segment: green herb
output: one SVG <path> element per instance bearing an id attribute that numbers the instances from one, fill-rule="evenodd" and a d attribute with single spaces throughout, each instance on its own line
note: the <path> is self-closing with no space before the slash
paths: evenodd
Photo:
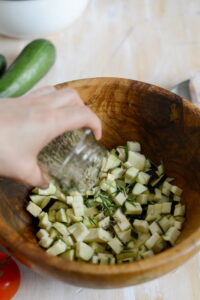
<path id="1" fill-rule="evenodd" d="M 96 225 L 96 223 L 92 217 L 88 216 L 88 219 L 91 224 L 92 225 Z"/>
<path id="2" fill-rule="evenodd" d="M 108 215 L 112 215 L 114 210 L 118 207 L 116 204 L 114 204 L 108 195 L 100 191 L 96 194 L 98 199 L 98 197 L 100 197 L 102 201 L 98 201 L 97 199 L 94 200 L 94 204 L 95 203 L 101 206 L 102 207 L 102 211 L 103 209 Z"/>
<path id="3" fill-rule="evenodd" d="M 117 188 L 118 192 L 120 192 L 124 193 L 125 196 L 126 194 L 126 186 L 124 182 L 120 181 L 118 181 L 117 184 Z"/>

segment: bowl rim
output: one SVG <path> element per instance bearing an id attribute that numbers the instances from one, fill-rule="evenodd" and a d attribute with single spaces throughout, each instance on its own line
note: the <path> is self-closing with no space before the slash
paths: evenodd
<path id="1" fill-rule="evenodd" d="M 135 274 L 143 276 L 152 270 L 156 270 L 158 268 L 163 268 L 164 271 L 166 266 L 171 262 L 177 261 L 171 268 L 166 268 L 166 271 L 162 272 L 163 274 L 176 267 L 200 250 L 200 225 L 192 234 L 176 245 L 167 249 L 162 252 L 144 260 L 136 261 L 125 264 L 103 265 L 98 265 L 85 262 L 72 261 L 66 260 L 64 264 L 62 258 L 50 255 L 40 248 L 36 253 L 35 249 L 35 245 L 24 239 L 4 222 L 0 218 L 0 229 L 1 227 L 0 238 L 11 253 L 12 251 L 16 257 L 24 257 L 24 264 L 31 267 L 32 262 L 33 264 L 42 266 L 47 265 L 55 270 L 66 272 L 72 272 L 84 275 L 96 275 L 103 276 L 107 275 L 112 276 L 112 275 Z M 140 81 L 129 79 L 114 77 L 96 77 L 94 78 L 88 78 L 66 82 L 55 85 L 56 88 L 62 88 L 62 86 L 74 83 L 81 82 L 88 80 L 94 81 L 97 79 L 103 82 L 108 80 L 112 82 L 121 84 L 131 82 L 142 83 Z M 197 111 L 200 116 L 200 110 L 196 106 L 184 99 L 180 98 L 184 105 L 190 110 Z M 152 84 L 142 82 L 146 86 L 155 88 L 158 92 L 164 90 L 169 95 L 175 95 L 172 92 Z M 16 248 L 12 248 L 14 244 Z M 31 263 L 25 261 L 30 260 Z M 154 278 L 159 276 L 159 275 L 152 277 Z"/>

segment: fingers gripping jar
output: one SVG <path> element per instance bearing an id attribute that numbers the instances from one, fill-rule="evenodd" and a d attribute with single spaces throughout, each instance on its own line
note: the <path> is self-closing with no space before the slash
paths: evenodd
<path id="1" fill-rule="evenodd" d="M 38 156 L 38 162 L 44 171 L 64 193 L 69 193 L 75 191 L 83 193 L 92 188 L 98 181 L 98 176 L 101 169 L 104 157 L 106 157 L 107 153 L 106 149 L 97 142 L 91 130 L 87 129 L 78 130 L 67 132 L 59 136 L 42 149 Z"/>

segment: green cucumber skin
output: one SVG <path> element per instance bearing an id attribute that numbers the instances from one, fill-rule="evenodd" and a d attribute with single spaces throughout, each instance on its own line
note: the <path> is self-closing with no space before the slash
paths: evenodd
<path id="1" fill-rule="evenodd" d="M 46 74 L 54 63 L 56 56 L 56 50 L 54 46 L 50 41 L 43 39 L 38 39 L 33 41 L 25 47 L 8 69 L 5 74 L 1 77 L 0 82 L 0 98 L 12 97 L 16 97 L 20 96 L 24 94 L 29 90 Z"/>
<path id="2" fill-rule="evenodd" d="M 4 56 L 2 55 L 0 55 L 0 76 L 2 76 L 6 69 L 6 60 Z"/>

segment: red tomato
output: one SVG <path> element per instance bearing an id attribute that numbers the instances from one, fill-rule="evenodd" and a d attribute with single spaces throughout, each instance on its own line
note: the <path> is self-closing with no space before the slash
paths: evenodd
<path id="1" fill-rule="evenodd" d="M 16 293 L 19 287 L 20 281 L 20 272 L 18 267 L 14 260 L 11 258 L 6 254 L 2 252 L 0 252 L 0 299 L 3 300 L 10 300 Z"/>

